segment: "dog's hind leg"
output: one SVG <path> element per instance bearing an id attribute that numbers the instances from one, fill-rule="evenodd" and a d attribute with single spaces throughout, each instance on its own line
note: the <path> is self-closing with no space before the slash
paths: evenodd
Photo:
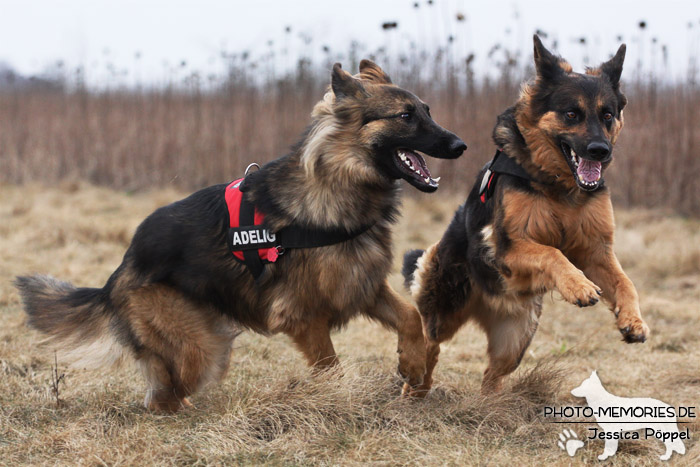
<path id="1" fill-rule="evenodd" d="M 452 338 L 470 316 L 471 308 L 470 301 L 474 299 L 465 264 L 454 261 L 455 253 L 445 254 L 446 258 L 441 259 L 440 254 L 442 243 L 431 245 L 415 262 L 416 268 L 411 274 L 412 279 L 409 288 L 417 304 L 421 316 L 425 337 L 435 343 L 440 343 Z M 448 243 L 444 250 L 451 252 L 455 248 Z"/>
<path id="2" fill-rule="evenodd" d="M 303 353 L 309 365 L 312 366 L 315 373 L 321 371 L 329 369 L 338 365 L 339 363 L 330 335 L 330 330 L 329 319 L 322 315 L 318 315 L 309 320 L 303 326 L 298 325 L 286 332 L 292 339 L 301 352 Z"/>
<path id="3" fill-rule="evenodd" d="M 480 324 L 486 331 L 488 340 L 488 346 L 487 351 L 489 359 L 489 364 L 484 374 L 481 390 L 484 395 L 500 391 L 502 384 L 502 379 L 517 368 L 537 329 L 541 306 L 540 301 L 533 301 L 527 306 L 509 310 L 501 309 L 488 309 L 488 313 L 480 313 L 477 317 Z"/>
<path id="4" fill-rule="evenodd" d="M 232 341 L 235 336 L 233 324 L 216 310 L 204 308 L 194 303 L 172 288 L 159 285 L 152 285 L 128 292 L 128 318 L 134 333 L 141 345 L 137 358 L 148 385 L 145 404 L 149 409 L 173 412 L 191 405 L 187 398 L 207 383 L 220 378 L 228 367 Z"/>
<path id="5" fill-rule="evenodd" d="M 463 244 L 455 245 L 450 240 L 444 240 L 431 246 L 421 254 L 417 250 L 406 255 L 403 273 L 405 277 L 406 284 L 417 303 L 427 347 L 426 370 L 423 383 L 417 386 L 412 393 L 423 394 L 432 386 L 432 373 L 437 363 L 440 350 L 439 344 L 451 338 L 469 318 L 472 310 L 471 302 L 474 298 L 467 275 L 466 263 L 454 260 L 460 256 L 454 252 L 461 250 Z M 452 225 L 462 225 L 464 221 L 454 222 Z"/>
<path id="6" fill-rule="evenodd" d="M 150 352 L 146 355 L 143 355 L 137 360 L 147 384 L 147 389 L 144 401 L 144 405 L 147 409 L 160 412 L 175 412 L 182 408 L 186 408 L 192 406 L 185 396 L 180 397 L 176 394 L 175 385 L 172 378 L 173 371 L 172 366 L 168 365 L 162 358 L 155 354 Z"/>

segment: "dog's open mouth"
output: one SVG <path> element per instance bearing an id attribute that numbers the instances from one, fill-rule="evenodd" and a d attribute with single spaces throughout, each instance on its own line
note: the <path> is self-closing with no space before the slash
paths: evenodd
<path id="1" fill-rule="evenodd" d="M 592 191 L 598 188 L 602 179 L 602 162 L 590 160 L 581 157 L 566 143 L 562 142 L 561 147 L 568 164 L 579 187 L 584 190 L 588 191 Z"/>
<path id="2" fill-rule="evenodd" d="M 424 158 L 418 153 L 408 149 L 400 148 L 395 151 L 394 158 L 395 165 L 399 170 L 404 178 L 410 183 L 423 191 L 434 191 L 438 188 L 440 177 L 432 178 L 431 174 L 427 166 Z"/>

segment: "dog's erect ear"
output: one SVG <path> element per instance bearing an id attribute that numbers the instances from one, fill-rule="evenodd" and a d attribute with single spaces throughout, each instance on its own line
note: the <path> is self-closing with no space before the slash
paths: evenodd
<path id="1" fill-rule="evenodd" d="M 361 82 L 342 69 L 341 63 L 335 63 L 333 67 L 331 78 L 331 86 L 337 100 L 341 100 L 347 97 L 361 97 L 364 93 L 364 89 Z"/>
<path id="2" fill-rule="evenodd" d="M 565 62 L 545 48 L 537 34 L 533 36 L 534 48 L 534 59 L 537 75 L 538 78 L 544 81 L 552 81 L 556 78 L 564 73 L 564 69 L 561 65 L 569 65 Z"/>
<path id="3" fill-rule="evenodd" d="M 601 64 L 600 68 L 601 72 L 609 78 L 614 88 L 618 89 L 624 61 L 626 53 L 626 45 L 622 44 L 615 55 L 608 61 Z"/>
<path id="4" fill-rule="evenodd" d="M 590 377 L 592 380 L 600 382 L 600 380 L 597 375 L 597 370 L 593 370 Z"/>
<path id="5" fill-rule="evenodd" d="M 366 59 L 362 59 L 359 66 L 360 72 L 360 77 L 374 83 L 381 84 L 392 84 L 391 78 L 375 63 L 373 61 Z"/>

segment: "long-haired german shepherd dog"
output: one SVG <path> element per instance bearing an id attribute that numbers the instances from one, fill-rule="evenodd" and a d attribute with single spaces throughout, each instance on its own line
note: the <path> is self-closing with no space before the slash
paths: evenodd
<path id="1" fill-rule="evenodd" d="M 209 187 L 154 212 L 138 228 L 122 262 L 102 288 L 78 288 L 47 276 L 18 277 L 16 283 L 21 293 L 30 326 L 49 335 L 50 339 L 81 365 L 110 363 L 130 354 L 141 365 L 148 387 L 144 404 L 151 409 L 173 411 L 190 404 L 186 397 L 225 372 L 236 329 L 248 329 L 265 334 L 287 333 L 315 370 L 338 363 L 329 333 L 357 315 L 365 315 L 398 332 L 399 370 L 406 380 L 404 393 L 422 384 L 427 351 L 417 309 L 396 294 L 386 282 L 391 263 L 391 227 L 397 215 L 399 179 L 404 179 L 421 191 L 430 192 L 439 187 L 418 151 L 434 157 L 457 158 L 467 147 L 461 139 L 432 121 L 428 106 L 413 94 L 394 85 L 384 71 L 371 61 L 362 60 L 359 75 L 353 76 L 334 65 L 329 90 L 312 111 L 312 122 L 300 141 L 289 153 L 246 176 L 243 197 L 264 215 L 266 227 L 273 233 L 294 225 L 310 231 L 362 231 L 359 235 L 325 247 L 291 249 L 266 266 L 258 281 L 232 254 L 227 242 L 230 217 L 225 198 L 226 184 Z"/>
<path id="2" fill-rule="evenodd" d="M 482 383 L 482 393 L 499 390 L 503 378 L 517 367 L 536 330 L 545 292 L 557 289 L 565 300 L 580 307 L 593 305 L 601 298 L 608 302 L 616 317 L 618 327 L 626 342 L 644 342 L 650 331 L 640 316 L 638 297 L 635 288 L 623 271 L 613 251 L 613 214 L 609 192 L 603 181 L 603 173 L 611 162 L 613 146 L 623 126 L 623 109 L 628 101 L 620 90 L 620 78 L 626 49 L 623 44 L 612 59 L 584 74 L 574 73 L 567 62 L 549 52 L 536 35 L 534 39 L 535 81 L 524 86 L 517 102 L 498 117 L 493 137 L 499 150 L 493 163 L 481 171 L 464 205 L 460 207 L 441 240 L 427 249 L 408 251 L 404 258 L 403 275 L 421 314 L 428 345 L 427 381 L 437 361 L 440 343 L 452 337 L 467 320 L 472 319 L 487 333 L 489 364 Z"/>

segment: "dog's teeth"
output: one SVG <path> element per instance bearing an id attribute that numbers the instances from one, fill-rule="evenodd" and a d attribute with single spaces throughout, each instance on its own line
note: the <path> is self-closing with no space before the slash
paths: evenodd
<path id="1" fill-rule="evenodd" d="M 436 177 L 438 178 L 434 178 L 433 181 L 437 183 L 440 181 L 441 177 Z"/>
<path id="2" fill-rule="evenodd" d="M 416 172 L 414 173 L 421 174 L 420 170 L 416 169 L 414 171 Z"/>
<path id="3" fill-rule="evenodd" d="M 425 177 L 424 179 L 425 183 L 429 184 L 431 180 L 430 177 Z"/>

